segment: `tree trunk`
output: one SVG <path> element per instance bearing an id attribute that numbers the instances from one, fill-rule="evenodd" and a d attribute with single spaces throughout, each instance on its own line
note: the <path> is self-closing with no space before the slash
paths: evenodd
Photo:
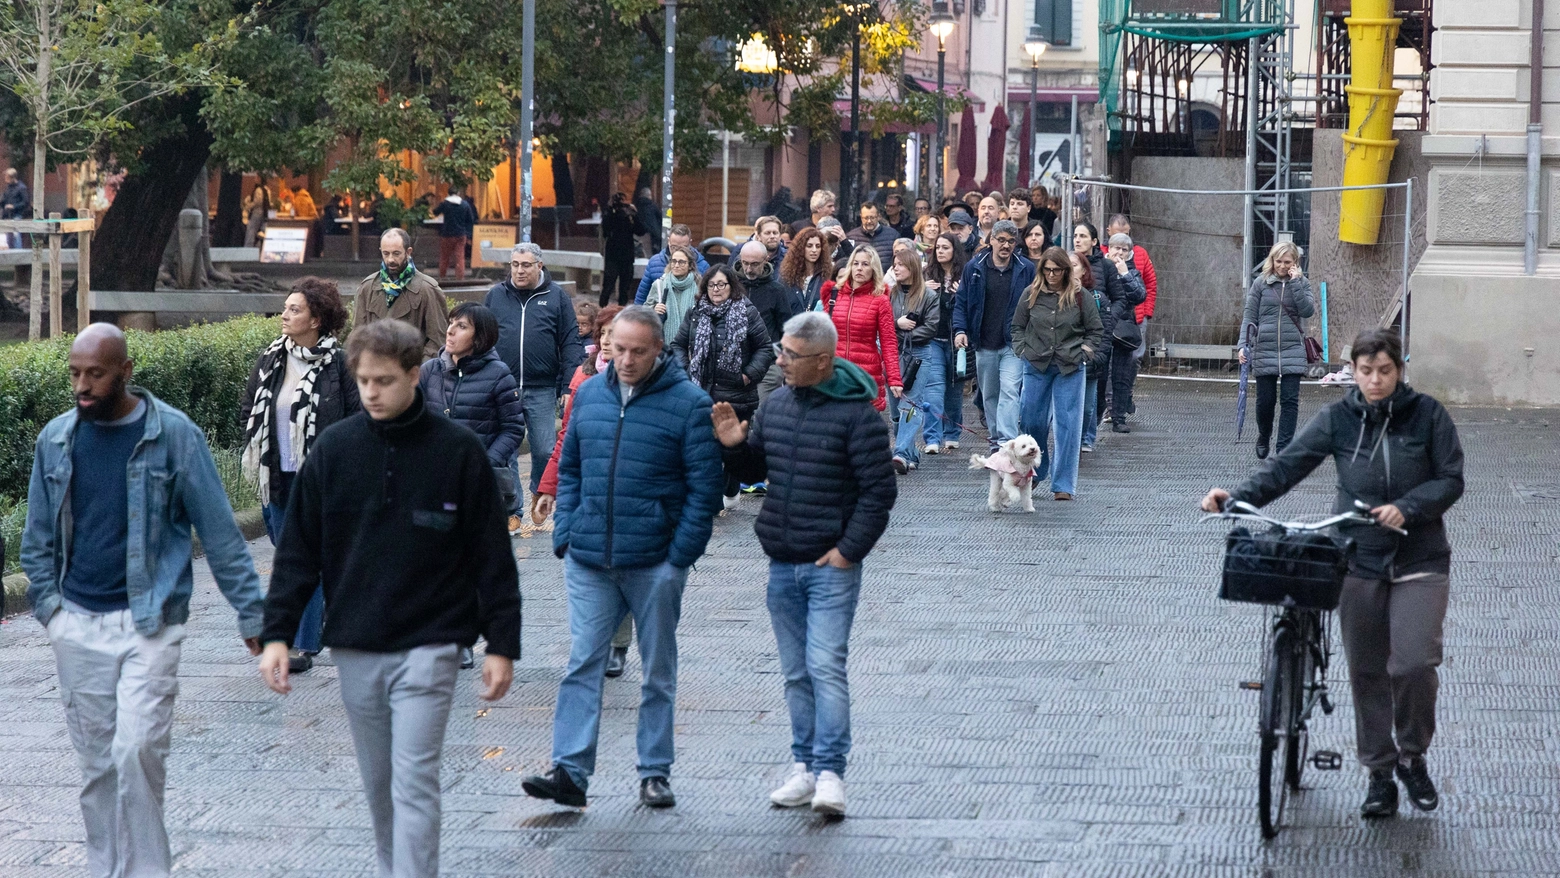
<path id="1" fill-rule="evenodd" d="M 215 218 L 211 228 L 211 246 L 222 247 L 238 247 L 243 245 L 246 223 L 246 218 L 243 214 L 242 174 L 224 169 L 220 176 L 220 186 Z"/>
<path id="2" fill-rule="evenodd" d="M 114 291 L 154 291 L 165 248 L 176 227 L 180 212 L 209 155 L 213 139 L 198 117 L 199 99 L 192 94 L 172 99 L 178 102 L 185 128 L 142 152 L 140 169 L 127 176 L 96 235 L 92 249 L 92 279 L 98 289 Z"/>

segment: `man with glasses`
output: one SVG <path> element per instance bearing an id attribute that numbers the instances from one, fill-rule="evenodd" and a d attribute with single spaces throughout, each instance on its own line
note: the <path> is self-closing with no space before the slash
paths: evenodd
<path id="1" fill-rule="evenodd" d="M 1013 352 L 1011 326 L 1016 303 L 1035 278 L 1035 264 L 1015 249 L 1019 233 L 1015 223 L 1003 219 L 993 225 L 989 240 L 991 244 L 966 265 L 954 303 L 952 323 L 955 349 L 974 348 L 985 417 L 993 445 L 1017 436 L 1024 362 Z"/>
<path id="2" fill-rule="evenodd" d="M 645 272 L 636 291 L 635 304 L 644 304 L 651 287 L 665 272 L 672 249 L 679 247 L 692 247 L 692 232 L 686 224 L 677 223 L 672 225 L 668 234 L 666 247 L 649 258 Z M 710 268 L 702 255 L 698 255 L 696 267 L 700 277 Z"/>
<path id="3" fill-rule="evenodd" d="M 583 346 L 571 299 L 546 273 L 538 244 L 528 242 L 515 245 L 511 252 L 509 279 L 490 288 L 484 303 L 498 318 L 500 329 L 496 349 L 517 380 L 528 432 L 530 452 L 530 484 L 533 501 L 556 440 L 556 405 L 574 371 L 583 358 Z M 518 457 L 514 463 L 517 505 L 510 515 L 510 532 L 517 533 L 522 525 L 519 513 L 521 496 Z"/>
<path id="4" fill-rule="evenodd" d="M 778 338 L 785 323 L 796 311 L 797 303 L 791 292 L 778 277 L 765 246 L 760 241 L 750 241 L 742 245 L 738 253 L 738 271 L 747 297 L 762 316 L 770 338 Z M 760 403 L 781 383 L 781 371 L 777 363 L 771 366 L 759 385 Z"/>
<path id="5" fill-rule="evenodd" d="M 893 263 L 893 243 L 900 236 L 898 232 L 882 221 L 879 205 L 869 201 L 862 205 L 859 212 L 861 225 L 849 232 L 846 239 L 855 244 L 870 246 L 876 251 L 883 266 L 891 267 Z"/>
<path id="6" fill-rule="evenodd" d="M 835 355 L 838 339 L 832 319 L 820 312 L 806 312 L 788 320 L 776 352 L 786 383 L 761 405 L 750 426 L 726 402 L 714 405 L 711 416 L 729 468 L 744 480 L 768 479 L 770 486 L 754 528 L 770 561 L 767 604 L 776 637 L 793 737 L 791 769 L 769 800 L 782 808 L 809 805 L 817 813 L 843 817 L 846 805 L 843 777 L 851 743 L 846 654 L 862 579 L 862 562 L 885 531 L 897 493 L 886 424 L 874 407 L 878 392 L 874 381 L 858 366 Z"/>
<path id="7" fill-rule="evenodd" d="M 887 195 L 885 199 L 884 218 L 885 223 L 894 229 L 899 238 L 914 238 L 914 226 L 915 218 L 906 213 L 903 197 L 897 191 Z"/>

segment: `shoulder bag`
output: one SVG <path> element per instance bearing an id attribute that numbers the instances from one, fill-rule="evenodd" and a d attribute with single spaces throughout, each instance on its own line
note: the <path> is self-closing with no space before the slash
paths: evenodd
<path id="1" fill-rule="evenodd" d="M 1310 364 L 1320 363 L 1322 359 L 1322 349 L 1318 340 L 1306 334 L 1300 323 L 1297 315 L 1287 304 L 1284 294 L 1288 284 L 1284 284 L 1280 292 L 1280 308 L 1289 318 L 1302 338 L 1306 362 Z"/>

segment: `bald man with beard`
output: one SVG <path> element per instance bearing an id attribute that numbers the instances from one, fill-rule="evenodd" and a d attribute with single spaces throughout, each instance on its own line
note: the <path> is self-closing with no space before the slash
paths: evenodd
<path id="1" fill-rule="evenodd" d="M 21 557 L 36 618 L 45 625 L 57 662 L 59 691 L 83 778 L 81 798 L 89 873 L 96 878 L 163 878 L 171 873 L 171 854 L 163 816 L 164 790 L 179 659 L 193 584 L 191 529 L 199 531 L 209 567 L 226 599 L 238 613 L 240 636 L 251 654 L 258 654 L 263 610 L 260 583 L 203 434 L 186 415 L 131 384 L 134 368 L 121 330 L 99 322 L 80 332 L 70 349 L 69 370 L 76 406 L 47 423 L 36 442 Z"/>

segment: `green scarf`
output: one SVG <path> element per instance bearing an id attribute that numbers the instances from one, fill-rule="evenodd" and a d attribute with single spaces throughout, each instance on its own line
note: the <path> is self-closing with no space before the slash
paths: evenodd
<path id="1" fill-rule="evenodd" d="M 386 297 L 387 307 L 393 304 L 396 299 L 410 282 L 416 273 L 416 267 L 414 261 L 408 258 L 408 263 L 395 279 L 391 278 L 385 265 L 382 262 L 379 274 L 379 279 Z"/>

